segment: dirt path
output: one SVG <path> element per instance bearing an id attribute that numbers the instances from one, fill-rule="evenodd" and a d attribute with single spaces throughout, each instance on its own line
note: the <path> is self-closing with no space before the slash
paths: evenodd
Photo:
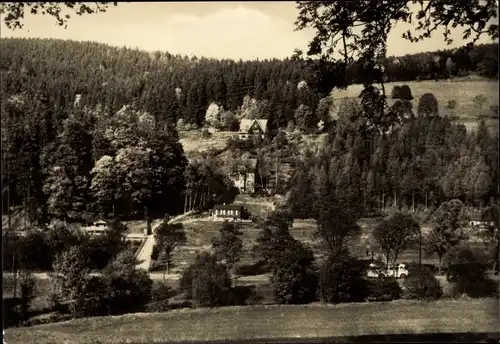
<path id="1" fill-rule="evenodd" d="M 142 269 L 148 271 L 151 265 L 152 261 L 151 255 L 152 255 L 155 244 L 156 243 L 154 234 L 156 230 L 161 223 L 160 221 L 153 229 L 153 234 L 147 236 L 146 242 L 143 245 L 140 252 L 138 253 L 137 258 L 139 262 L 136 269 Z M 192 214 L 192 212 L 189 212 L 182 214 L 172 218 L 169 221 L 170 224 L 178 222 L 182 222 L 182 219 Z"/>

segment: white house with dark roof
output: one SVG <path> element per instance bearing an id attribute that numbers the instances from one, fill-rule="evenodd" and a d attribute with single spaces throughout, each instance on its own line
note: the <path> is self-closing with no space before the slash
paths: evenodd
<path id="1" fill-rule="evenodd" d="M 253 135 L 258 134 L 263 138 L 267 132 L 267 125 L 268 119 L 243 119 L 240 121 L 239 134 L 239 138 L 243 140 L 251 138 Z"/>

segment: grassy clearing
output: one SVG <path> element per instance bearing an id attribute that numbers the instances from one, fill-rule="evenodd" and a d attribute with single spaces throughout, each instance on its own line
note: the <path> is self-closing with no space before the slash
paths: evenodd
<path id="1" fill-rule="evenodd" d="M 481 114 L 489 113 L 490 106 L 499 104 L 498 81 L 488 80 L 441 80 L 437 82 L 432 80 L 418 82 L 414 81 L 402 82 L 394 82 L 385 84 L 385 89 L 389 96 L 394 86 L 407 84 L 411 88 L 414 99 L 413 104 L 414 110 L 416 110 L 419 98 L 425 93 L 433 93 L 439 102 L 440 114 L 459 117 L 459 121 L 465 125 L 468 130 L 474 129 Z M 334 90 L 331 95 L 337 100 L 344 98 L 353 98 L 357 99 L 363 87 L 362 85 L 352 85 L 346 90 Z M 487 98 L 487 102 L 483 107 L 481 112 L 474 104 L 473 99 L 479 95 L 483 95 Z M 492 130 L 498 131 L 498 119 L 484 119 Z M 447 105 L 450 100 L 455 100 L 457 103 L 456 109 L 452 111 L 446 108 Z M 389 105 L 394 101 L 389 97 Z"/>
<path id="2" fill-rule="evenodd" d="M 195 260 L 196 254 L 204 250 L 210 249 L 212 238 L 218 235 L 222 222 L 216 222 L 205 220 L 201 220 L 183 224 L 187 235 L 187 244 L 177 249 L 174 255 L 171 267 L 171 272 L 180 272 Z M 316 224 L 314 220 L 295 220 L 290 231 L 293 237 L 302 242 L 311 246 L 317 258 L 321 258 L 322 248 L 319 241 L 314 236 L 316 229 Z M 243 233 L 242 237 L 244 248 L 244 255 L 239 265 L 250 265 L 256 263 L 252 253 L 252 247 L 256 244 L 256 239 L 261 229 L 256 223 L 241 223 L 241 229 Z M 363 229 L 363 234 L 360 241 L 351 243 L 349 247 L 352 254 L 360 258 L 367 258 L 365 240 L 379 219 L 373 218 L 361 218 L 359 224 Z M 398 257 L 398 261 L 403 262 L 409 262 L 418 261 L 419 252 L 417 247 L 403 251 Z M 438 257 L 435 255 L 427 255 L 423 253 L 422 260 L 423 264 L 438 264 Z M 482 243 L 469 243 L 474 248 L 483 249 Z M 423 234 L 430 228 L 423 226 Z"/>
<path id="3" fill-rule="evenodd" d="M 199 151 L 203 151 L 211 149 L 222 149 L 226 147 L 228 138 L 235 136 L 238 133 L 234 132 L 217 132 L 213 133 L 210 137 L 204 138 L 202 136 L 201 130 L 194 130 L 187 132 L 180 132 L 180 141 L 186 154 L 189 154 L 189 152 Z"/>
<path id="4" fill-rule="evenodd" d="M 159 342 L 223 340 L 255 339 L 262 338 L 311 338 L 318 337 L 399 334 L 404 333 L 497 332 L 499 308 L 497 300 L 483 299 L 470 301 L 457 301 L 443 300 L 435 302 L 399 301 L 379 303 L 369 303 L 330 305 L 232 307 L 214 309 L 179 310 L 166 313 L 146 314 L 131 314 L 122 316 L 89 318 L 53 324 L 7 330 L 5 337 L 8 343 L 76 343 L 94 343 L 98 340 L 103 343 L 142 342 Z"/>

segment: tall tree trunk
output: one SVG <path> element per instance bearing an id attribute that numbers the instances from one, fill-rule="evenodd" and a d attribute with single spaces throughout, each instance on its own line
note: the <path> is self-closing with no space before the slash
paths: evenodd
<path id="1" fill-rule="evenodd" d="M 278 158 L 276 155 L 276 165 L 275 169 L 276 177 L 276 183 L 274 193 L 277 194 L 278 188 L 279 173 L 278 166 Z"/>
<path id="2" fill-rule="evenodd" d="M 17 295 L 17 271 L 15 268 L 15 256 L 13 253 L 12 259 L 13 257 L 12 264 L 12 272 L 14 280 L 13 298 L 15 299 Z"/>
<path id="3" fill-rule="evenodd" d="M 425 207 L 427 211 L 428 209 L 428 191 L 426 191 L 425 194 Z"/>
<path id="4" fill-rule="evenodd" d="M 26 230 L 27 224 L 27 218 L 26 220 L 27 213 L 26 202 L 26 198 L 24 198 L 23 205 L 23 212 L 24 226 L 24 230 Z"/>
<path id="5" fill-rule="evenodd" d="M 7 209 L 8 225 L 8 229 L 11 230 L 11 222 L 10 205 L 10 181 L 9 179 L 9 184 L 7 190 Z"/>
<path id="6" fill-rule="evenodd" d="M 394 186 L 393 191 L 393 207 L 396 208 L 397 208 L 397 190 L 396 186 Z"/>
<path id="7" fill-rule="evenodd" d="M 412 212 L 415 212 L 415 199 L 414 192 L 412 192 Z"/>
<path id="8" fill-rule="evenodd" d="M 167 274 L 168 276 L 169 270 L 169 258 L 167 257 L 166 263 L 164 267 L 163 276 L 163 280 L 165 280 L 166 276 Z"/>
<path id="9" fill-rule="evenodd" d="M 208 186 L 208 202 L 211 203 L 212 201 L 211 186 L 212 182 L 211 184 L 211 180 L 210 179 Z"/>
<path id="10" fill-rule="evenodd" d="M 364 209 L 362 210 L 366 211 L 367 205 L 366 186 L 363 190 L 363 203 Z"/>
<path id="11" fill-rule="evenodd" d="M 191 211 L 192 210 L 192 206 L 193 194 L 192 188 L 190 188 L 189 195 L 189 210 L 187 211 Z"/>
<path id="12" fill-rule="evenodd" d="M 196 190 L 195 191 L 193 206 L 194 207 L 193 210 L 196 210 L 196 204 L 198 196 L 198 189 Z"/>
<path id="13" fill-rule="evenodd" d="M 184 209 L 184 213 L 188 212 L 187 211 L 187 204 L 188 206 L 187 200 L 188 202 L 187 197 L 188 191 L 186 188 L 185 192 L 185 196 Z"/>

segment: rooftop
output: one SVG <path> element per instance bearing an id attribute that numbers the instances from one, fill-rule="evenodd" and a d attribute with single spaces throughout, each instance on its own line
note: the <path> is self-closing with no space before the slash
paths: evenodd
<path id="1" fill-rule="evenodd" d="M 213 209 L 233 210 L 240 210 L 244 208 L 243 205 L 239 204 L 221 204 L 223 205 L 219 204 L 213 207 Z"/>
<path id="2" fill-rule="evenodd" d="M 254 122 L 257 122 L 259 126 L 265 134 L 267 130 L 267 119 L 242 119 L 240 122 L 239 132 L 246 132 L 250 129 Z"/>

